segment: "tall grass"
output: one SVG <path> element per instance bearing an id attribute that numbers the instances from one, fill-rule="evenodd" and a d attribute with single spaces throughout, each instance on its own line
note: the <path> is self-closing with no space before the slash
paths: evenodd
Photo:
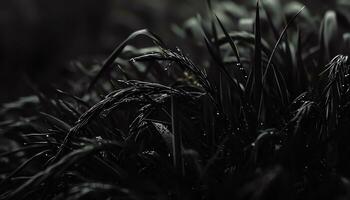
<path id="1" fill-rule="evenodd" d="M 349 172 L 349 93 L 349 78 L 350 66 L 348 56 L 339 54 L 348 51 L 348 46 L 333 48 L 332 41 L 339 40 L 345 43 L 346 38 L 336 38 L 341 32 L 337 18 L 342 14 L 331 11 L 327 12 L 322 23 L 313 22 L 315 26 L 322 24 L 319 31 L 310 29 L 305 31 L 297 27 L 305 25 L 303 20 L 298 20 L 307 9 L 300 8 L 280 27 L 276 25 L 264 4 L 257 2 L 252 32 L 246 31 L 229 31 L 209 0 L 208 18 L 200 18 L 201 29 L 200 48 L 208 50 L 206 56 L 200 57 L 198 63 L 191 60 L 191 56 L 178 49 L 172 50 L 155 34 L 147 30 L 140 30 L 133 33 L 114 50 L 91 79 L 90 84 L 80 97 L 58 90 L 51 96 L 40 93 L 3 106 L 1 111 L 0 138 L 4 141 L 0 150 L 0 199 L 346 199 L 350 197 Z M 130 42 L 139 36 L 144 36 L 154 44 L 149 47 L 133 47 Z M 267 23 L 270 33 L 265 37 Z"/>

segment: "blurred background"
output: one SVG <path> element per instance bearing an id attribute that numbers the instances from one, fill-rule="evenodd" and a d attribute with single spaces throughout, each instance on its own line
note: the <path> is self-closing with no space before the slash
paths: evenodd
<path id="1" fill-rule="evenodd" d="M 199 13 L 205 12 L 206 6 L 205 0 L 13 0 L 9 1 L 0 1 L 0 103 L 13 100 L 20 96 L 32 93 L 26 79 L 40 87 L 62 82 L 69 74 L 69 64 L 71 60 L 78 60 L 82 58 L 93 58 L 99 56 L 103 57 L 108 55 L 114 47 L 132 32 L 142 28 L 148 28 L 162 37 L 169 46 L 176 46 L 180 38 L 175 34 L 176 27 L 180 26 L 188 19 Z M 333 6 L 335 1 L 331 0 L 300 1 L 309 7 L 312 12 L 319 12 Z M 256 1 L 237 0 L 232 2 L 239 4 L 250 2 L 253 6 Z M 287 0 L 281 0 L 280 3 L 287 3 Z M 267 0 L 273 4 L 273 0 Z"/>

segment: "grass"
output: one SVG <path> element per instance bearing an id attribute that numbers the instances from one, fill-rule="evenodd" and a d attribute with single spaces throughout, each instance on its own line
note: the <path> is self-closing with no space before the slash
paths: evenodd
<path id="1" fill-rule="evenodd" d="M 78 80 L 90 79 L 89 85 L 76 96 L 61 90 L 55 90 L 49 95 L 35 90 L 37 94 L 2 106 L 0 129 L 0 199 L 208 199 L 346 199 L 350 197 L 349 126 L 349 78 L 350 70 L 349 57 L 340 54 L 346 52 L 347 47 L 332 44 L 342 31 L 335 11 L 328 11 L 322 22 L 313 22 L 320 30 L 305 30 L 298 28 L 313 20 L 298 20 L 307 9 L 299 8 L 282 27 L 276 26 L 264 3 L 258 1 L 255 8 L 254 31 L 250 32 L 237 30 L 229 31 L 209 0 L 208 17 L 200 19 L 202 37 L 199 42 L 200 48 L 207 51 L 206 55 L 193 60 L 183 50 L 170 48 L 155 34 L 147 30 L 136 31 L 120 44 L 98 69 L 85 67 L 86 76 Z M 131 41 L 143 35 L 154 45 L 139 48 L 131 46 Z M 266 23 L 270 32 L 266 33 Z"/>

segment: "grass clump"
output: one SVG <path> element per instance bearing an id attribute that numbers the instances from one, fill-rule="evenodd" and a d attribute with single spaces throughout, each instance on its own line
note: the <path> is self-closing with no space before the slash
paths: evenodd
<path id="1" fill-rule="evenodd" d="M 165 45 L 158 36 L 147 30 L 136 31 L 118 46 L 92 78 L 93 69 L 83 69 L 91 79 L 89 88 L 79 92 L 79 97 L 56 89 L 51 95 L 40 93 L 3 106 L 1 113 L 0 136 L 3 142 L 0 151 L 0 199 L 235 199 L 346 199 L 350 197 L 349 172 L 349 103 L 350 65 L 348 56 L 342 55 L 349 47 L 332 44 L 342 32 L 339 28 L 344 21 L 342 14 L 335 11 L 328 11 L 321 23 L 313 22 L 310 27 L 322 24 L 320 30 L 300 29 L 312 20 L 306 19 L 301 7 L 288 18 L 286 25 L 276 26 L 269 13 L 269 8 L 258 1 L 252 31 L 233 30 L 229 31 L 210 2 L 208 19 L 199 18 L 198 23 L 193 29 L 200 27 L 201 37 L 197 48 L 208 51 L 195 62 L 180 49 L 173 50 Z M 130 45 L 131 40 L 143 35 L 154 44 L 149 47 L 137 48 Z M 203 53 L 194 51 L 194 56 Z M 343 36 L 344 44 L 348 38 Z M 195 35 L 189 35 L 192 41 Z"/>

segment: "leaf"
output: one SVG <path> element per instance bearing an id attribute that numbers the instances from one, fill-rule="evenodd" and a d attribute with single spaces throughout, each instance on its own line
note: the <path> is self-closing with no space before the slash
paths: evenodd
<path id="1" fill-rule="evenodd" d="M 131 40 L 137 37 L 142 35 L 147 37 L 149 38 L 158 45 L 160 46 L 164 46 L 164 44 L 159 37 L 148 30 L 147 29 L 143 29 L 133 33 L 126 39 L 117 47 L 115 49 L 112 53 L 107 59 L 104 63 L 100 71 L 99 72 L 91 82 L 89 86 L 88 90 L 91 90 L 92 88 L 101 77 L 111 69 L 110 67 L 113 63 L 118 57 L 122 52 L 123 50 Z"/>
<path id="2" fill-rule="evenodd" d="M 107 142 L 100 145 L 88 145 L 80 149 L 75 150 L 71 152 L 63 157 L 57 162 L 50 165 L 44 170 L 37 173 L 17 188 L 15 190 L 11 191 L 7 199 L 26 199 L 28 194 L 38 190 L 40 188 L 40 184 L 44 183 L 48 183 L 47 181 L 51 178 L 57 177 L 63 173 L 67 169 L 75 164 L 78 164 L 88 157 L 93 155 L 98 152 L 110 148 L 119 148 L 123 145 L 115 142 Z"/>
<path id="3" fill-rule="evenodd" d="M 40 114 L 44 116 L 47 120 L 58 128 L 59 128 L 64 131 L 69 132 L 69 131 L 71 128 L 71 126 L 65 122 L 59 119 L 58 118 L 46 113 L 42 112 Z"/>
<path id="4" fill-rule="evenodd" d="M 273 57 L 278 47 L 282 40 L 288 29 L 297 17 L 302 11 L 305 7 L 302 7 L 299 11 L 299 12 L 295 14 L 293 18 L 289 21 L 282 31 L 282 32 L 279 37 L 279 38 L 276 43 L 271 54 L 269 58 L 268 63 L 265 70 L 263 78 L 263 82 L 264 84 L 267 74 L 267 73 L 271 64 Z"/>
<path id="5" fill-rule="evenodd" d="M 237 59 L 237 62 L 240 64 L 238 65 L 242 65 L 241 62 L 238 49 L 232 38 L 230 37 L 229 33 L 228 33 L 223 25 L 217 16 L 215 15 L 216 18 L 221 28 L 224 33 L 227 40 L 228 40 L 231 47 Z"/>
<path id="6" fill-rule="evenodd" d="M 182 141 L 182 137 L 181 130 L 179 126 L 178 115 L 177 109 L 175 109 L 175 102 L 176 104 L 174 97 L 171 97 L 171 119 L 173 138 L 173 143 L 172 141 L 173 147 L 173 157 L 174 167 L 181 176 L 184 176 L 184 162 L 183 153 L 182 148 L 183 150 Z"/>
<path id="7" fill-rule="evenodd" d="M 152 122 L 152 123 L 163 139 L 169 150 L 171 151 L 173 146 L 173 142 L 174 138 L 172 133 L 168 130 L 168 128 L 161 123 L 156 122 Z"/>
<path id="8" fill-rule="evenodd" d="M 256 9 L 255 30 L 255 37 L 254 54 L 255 52 L 254 61 L 254 67 L 252 68 L 248 83 L 250 82 L 251 83 L 251 87 L 249 96 L 253 98 L 253 102 L 261 102 L 257 105 L 258 107 L 258 119 L 257 123 L 261 123 L 262 104 L 263 100 L 262 79 L 262 58 L 261 37 L 260 16 L 260 11 L 259 0 L 257 2 Z"/>

